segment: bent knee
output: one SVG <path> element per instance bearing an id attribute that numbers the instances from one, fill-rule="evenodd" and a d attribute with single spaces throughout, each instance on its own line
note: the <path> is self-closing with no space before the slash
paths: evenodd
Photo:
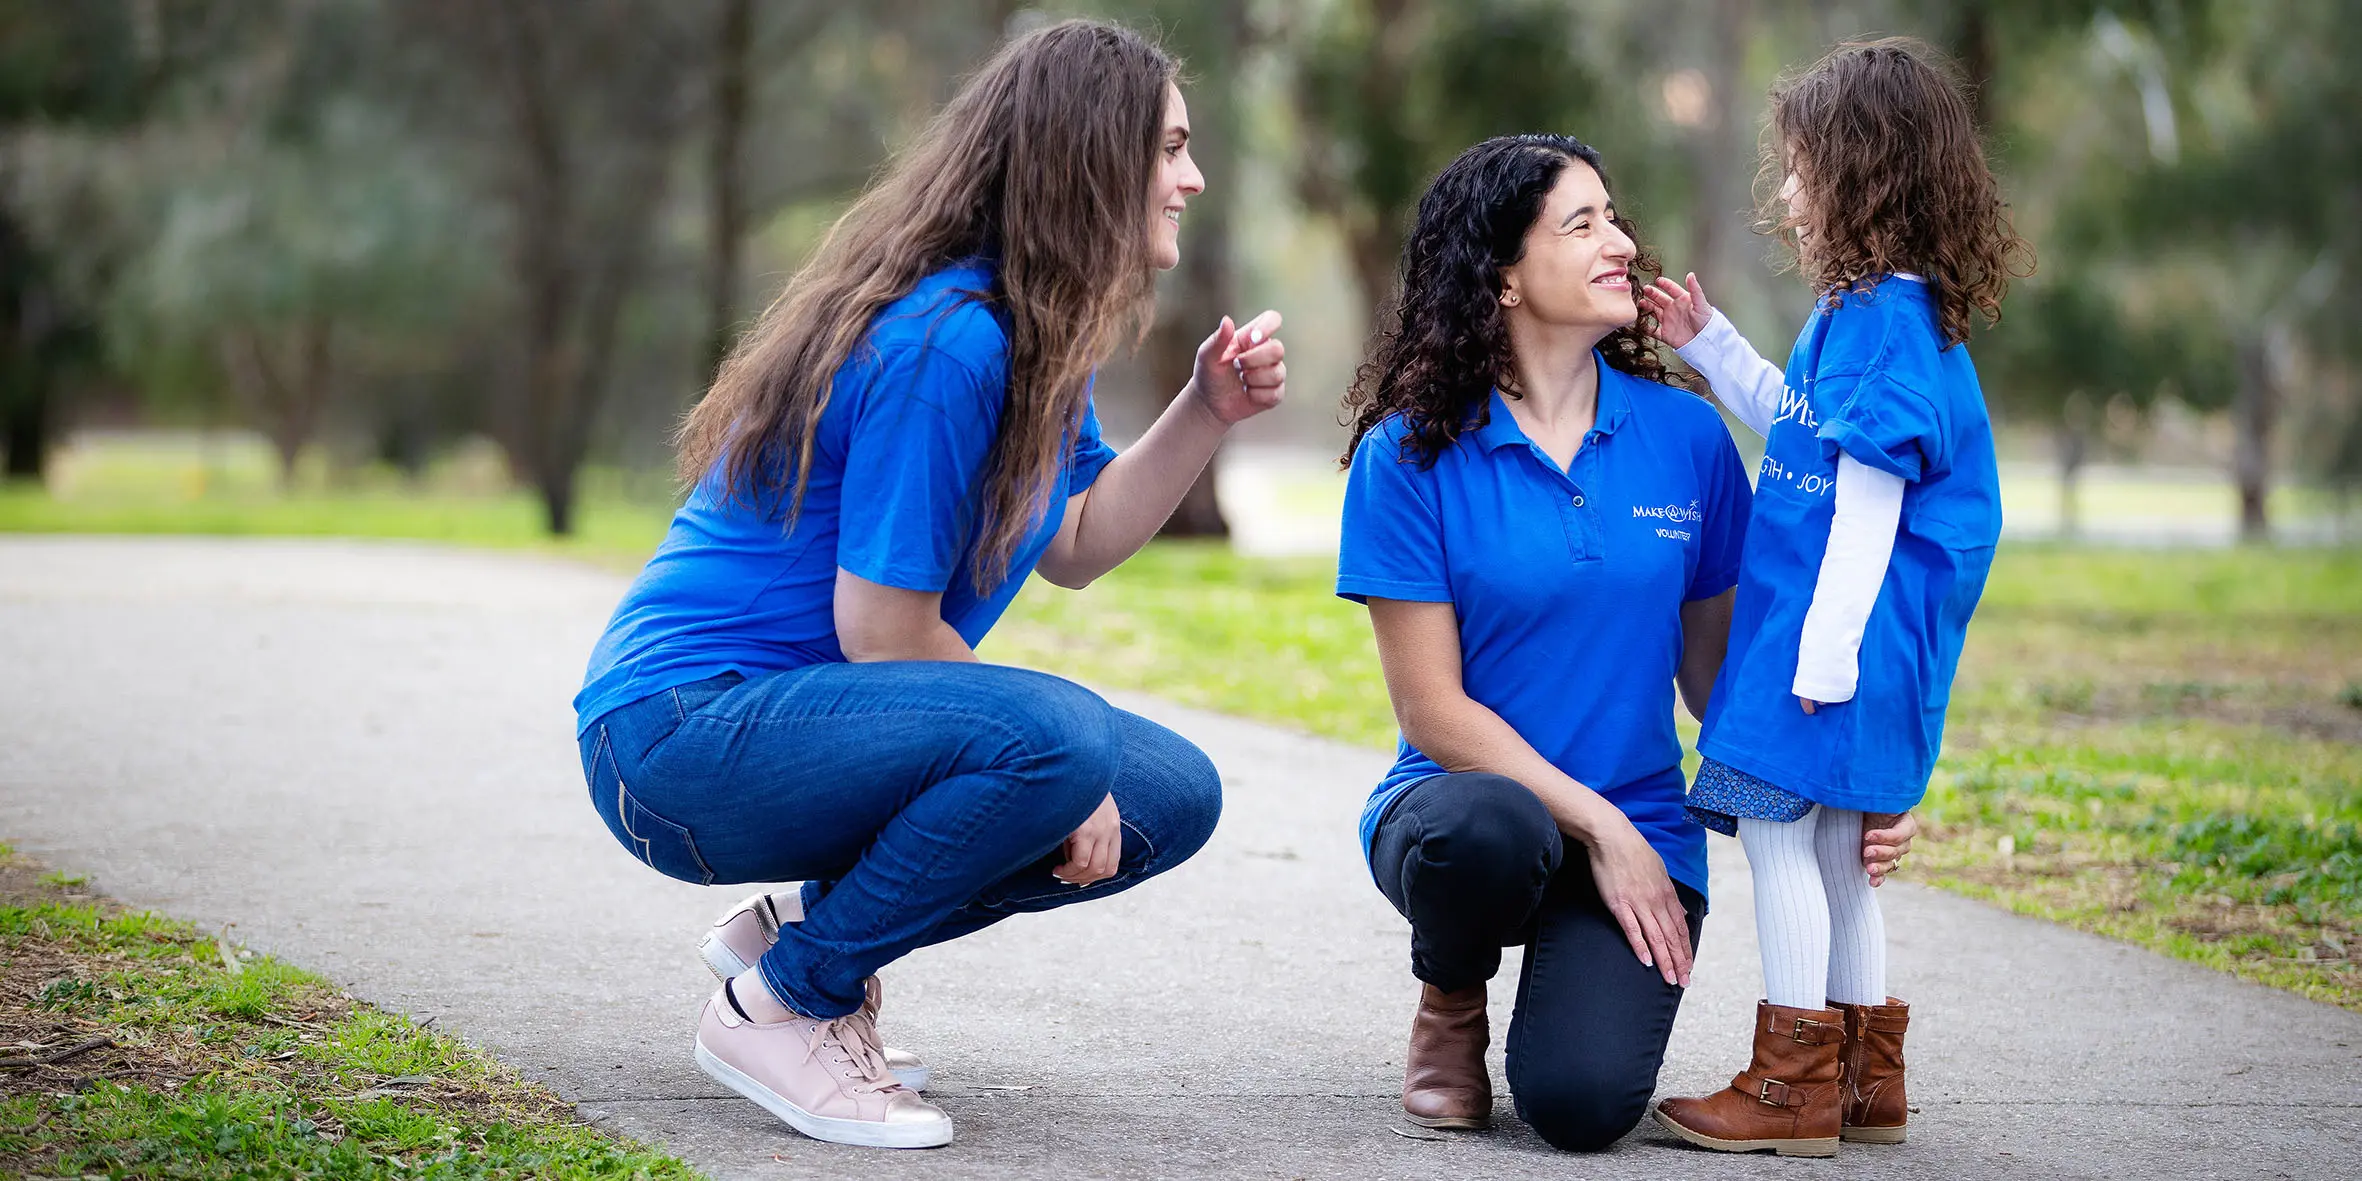
<path id="1" fill-rule="evenodd" d="M 1483 772 L 1447 775 L 1426 788 L 1447 794 L 1433 801 L 1422 801 L 1420 851 L 1430 865 L 1467 865 L 1473 867 L 1500 867 L 1546 856 L 1556 840 L 1556 824 L 1538 797 L 1524 785 L 1507 777 Z"/>
<path id="2" fill-rule="evenodd" d="M 1544 1140 L 1562 1151 L 1595 1152 L 1607 1149 L 1635 1128 L 1647 1109 L 1648 1091 L 1616 1080 L 1562 1076 L 1528 1081 L 1514 1090 L 1518 1115 Z"/>
<path id="3" fill-rule="evenodd" d="M 1206 752 L 1174 732 L 1131 714 L 1118 711 L 1118 724 L 1123 733 L 1122 765 L 1119 774 L 1119 802 L 1130 819 L 1156 847 L 1158 861 L 1168 866 L 1195 853 L 1212 837 L 1222 811 L 1222 786 L 1219 772 Z"/>
<path id="4" fill-rule="evenodd" d="M 1012 669 L 1003 687 L 1006 699 L 989 704 L 1011 742 L 1010 759 L 1044 780 L 1071 787 L 1095 807 L 1112 783 L 1122 761 L 1123 740 L 1116 709 L 1089 689 L 1049 674 Z"/>

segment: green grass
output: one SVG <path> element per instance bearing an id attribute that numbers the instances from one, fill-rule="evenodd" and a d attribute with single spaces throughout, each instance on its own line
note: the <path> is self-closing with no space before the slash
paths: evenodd
<path id="1" fill-rule="evenodd" d="M 395 488 L 310 492 L 292 497 L 264 490 L 161 499 L 112 494 L 60 499 L 35 486 L 0 485 L 0 533 L 171 534 L 335 537 L 412 540 L 566 554 L 614 567 L 636 567 L 663 537 L 671 507 L 611 492 L 588 493 L 578 506 L 575 534 L 566 540 L 548 537 L 539 499 L 519 491 L 490 495 L 443 491 L 413 492 Z"/>
<path id="2" fill-rule="evenodd" d="M 66 890 L 82 883 L 31 866 L 0 849 L 0 1035 L 24 1054 L 105 1036 L 111 1043 L 50 1063 L 0 1068 L 0 1175 L 135 1178 L 690 1178 L 697 1175 L 678 1160 L 611 1137 L 577 1121 L 566 1105 L 483 1053 L 348 999 L 313 974 L 233 947 L 221 936 Z"/>
<path id="3" fill-rule="evenodd" d="M 1955 686 L 1946 754 L 1920 813 L 1931 826 L 1912 867 L 1922 879 L 2016 909 L 2125 939 L 2360 1010 L 2362 976 L 2346 953 L 2362 924 L 2353 871 L 2362 767 L 2362 551 L 2247 549 L 2204 551 L 2106 550 L 2009 543 L 1999 556 Z M 1244 559 L 1219 546 L 1159 543 L 1080 594 L 1031 583 L 984 646 L 984 655 L 1366 745 L 1391 744 L 1394 724 L 1362 609 L 1333 597 L 1329 561 Z M 579 538 L 552 548 L 539 537 L 537 508 L 518 494 L 487 495 L 447 475 L 414 496 L 386 483 L 280 497 L 249 466 L 244 482 L 174 499 L 152 486 L 153 461 L 127 462 L 111 475 L 94 462 L 64 495 L 0 490 L 0 530 L 305 533 L 417 538 L 560 551 L 630 570 L 661 536 L 666 514 L 646 493 L 594 478 Z"/>
<path id="4" fill-rule="evenodd" d="M 2010 544 L 2001 552 L 1956 683 L 1947 752 L 1920 812 L 1929 828 L 1912 873 L 1935 884 L 2362 1011 L 2362 974 L 2348 955 L 2362 929 L 2362 622 L 2362 552 L 2317 550 L 2113 551 Z M 986 645 L 986 654 L 1368 745 L 1392 742 L 1394 725 L 1362 609 L 1332 597 L 1329 562 L 1244 560 L 1219 547 L 1159 544 L 1082 593 L 1030 586 Z"/>

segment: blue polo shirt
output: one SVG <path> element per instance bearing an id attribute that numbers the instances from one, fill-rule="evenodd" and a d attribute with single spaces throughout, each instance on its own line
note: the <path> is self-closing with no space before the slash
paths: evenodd
<path id="1" fill-rule="evenodd" d="M 581 730 L 609 711 L 665 689 L 733 671 L 747 676 L 845 659 L 834 629 L 833 594 L 838 567 L 885 586 L 942 594 L 941 616 L 973 647 L 997 620 L 1058 531 L 1067 498 L 1085 491 L 1116 454 L 1102 439 L 1095 409 L 1088 405 L 1064 467 L 1063 490 L 1014 555 L 1007 578 L 979 594 L 972 573 L 982 479 L 1007 395 L 1008 336 L 992 305 L 993 271 L 981 262 L 939 270 L 879 312 L 855 353 L 839 368 L 816 434 L 810 476 L 795 529 L 788 530 L 786 493 L 751 504 L 726 502 L 717 474 L 700 483 L 675 515 L 666 538 L 627 592 L 595 649 L 576 706 Z"/>
<path id="2" fill-rule="evenodd" d="M 1950 687 L 1970 619 L 1984 585 L 2002 523 L 1992 431 L 1966 345 L 1945 348 L 1932 295 L 1925 282 L 1890 275 L 1870 290 L 1822 304 L 1798 338 L 1785 372 L 1789 391 L 1767 436 L 1726 657 L 1700 739 L 1700 753 L 1822 804 L 1865 811 L 1900 812 L 1920 801 L 1940 748 Z M 1895 545 L 1859 649 L 1855 698 L 1803 715 L 1793 691 L 1801 633 L 1830 533 L 1839 452 L 1907 481 Z"/>
<path id="3" fill-rule="evenodd" d="M 1370 597 L 1453 604 L 1458 618 L 1464 689 L 1472 699 L 1496 712 L 1547 761 L 1618 806 L 1661 855 L 1673 880 L 1707 891 L 1704 832 L 1683 810 L 1682 748 L 1675 729 L 1675 673 L 1682 654 L 1681 605 L 1728 591 L 1737 576 L 1750 496 L 1744 465 L 1717 411 L 1693 394 L 1623 374 L 1601 362 L 1596 421 L 1568 468 L 1563 470 L 1525 436 L 1497 391 L 1485 422 L 1467 431 L 1429 467 L 1404 458 L 1402 418 L 1389 418 L 1363 438 L 1352 459 L 1343 517 L 1336 593 L 1359 602 Z M 1366 854 L 1385 809 L 1409 785 L 1444 769 L 1403 741 L 1396 764 L 1368 799 L 1359 827 Z"/>

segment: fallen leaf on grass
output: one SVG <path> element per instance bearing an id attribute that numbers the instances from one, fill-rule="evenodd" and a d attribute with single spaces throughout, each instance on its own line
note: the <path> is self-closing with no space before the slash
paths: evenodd
<path id="1" fill-rule="evenodd" d="M 225 924 L 216 937 L 215 946 L 226 971 L 233 977 L 242 973 L 244 966 L 229 940 L 229 931 L 234 924 Z"/>

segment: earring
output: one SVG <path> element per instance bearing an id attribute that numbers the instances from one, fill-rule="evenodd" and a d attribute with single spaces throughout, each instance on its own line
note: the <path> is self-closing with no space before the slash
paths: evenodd
<path id="1" fill-rule="evenodd" d="M 1502 295 L 1500 302 L 1505 307 L 1516 307 L 1520 302 L 1520 297 L 1516 292 L 1512 291 Z"/>

